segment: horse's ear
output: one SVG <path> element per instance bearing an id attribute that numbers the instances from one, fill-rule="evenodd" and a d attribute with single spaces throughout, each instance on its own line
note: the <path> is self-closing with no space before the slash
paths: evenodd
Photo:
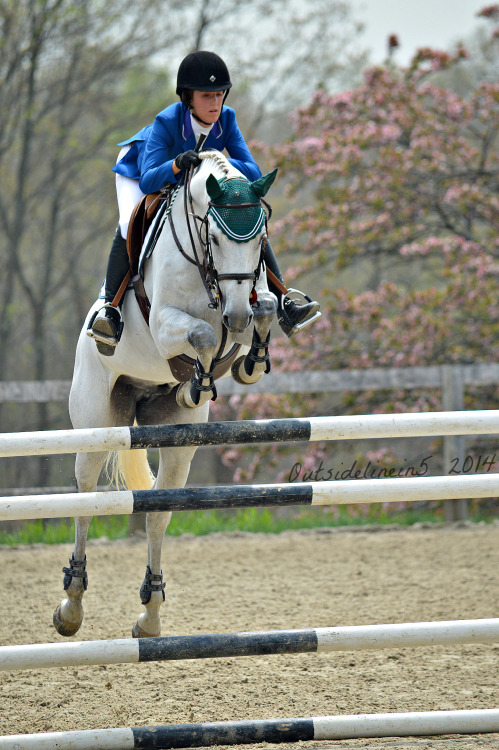
<path id="1" fill-rule="evenodd" d="M 219 182 L 213 174 L 210 174 L 206 181 L 206 187 L 208 194 L 212 201 L 215 201 L 221 198 L 223 194 L 223 191 L 221 187 Z"/>
<path id="2" fill-rule="evenodd" d="M 256 181 L 251 184 L 253 189 L 259 197 L 265 196 L 268 191 L 273 183 L 276 177 L 278 169 L 276 168 L 270 173 L 260 178 Z"/>

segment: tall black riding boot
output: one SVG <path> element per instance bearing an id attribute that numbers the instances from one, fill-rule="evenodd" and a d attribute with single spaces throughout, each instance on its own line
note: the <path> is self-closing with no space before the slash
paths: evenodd
<path id="1" fill-rule="evenodd" d="M 277 296 L 278 302 L 278 321 L 281 328 L 289 338 L 298 331 L 307 326 L 320 316 L 320 306 L 318 302 L 312 300 L 309 296 L 298 290 L 286 288 L 278 263 L 269 240 L 267 239 L 264 255 L 264 260 L 267 268 L 277 278 L 277 283 L 268 277 L 269 290 Z M 295 298 L 290 297 L 288 293 L 295 293 L 303 298 L 305 302 L 299 301 Z"/>
<path id="2" fill-rule="evenodd" d="M 112 356 L 122 331 L 122 325 L 120 309 L 123 301 L 123 296 L 117 306 L 111 305 L 129 269 L 129 262 L 126 245 L 126 241 L 122 236 L 120 228 L 118 225 L 112 244 L 107 267 L 105 285 L 105 305 L 97 314 L 92 323 L 90 334 L 96 341 L 99 352 L 107 356 Z"/>

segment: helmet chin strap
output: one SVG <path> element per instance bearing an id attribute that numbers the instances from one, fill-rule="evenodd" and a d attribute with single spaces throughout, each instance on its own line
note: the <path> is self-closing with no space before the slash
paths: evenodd
<path id="1" fill-rule="evenodd" d="M 206 127 L 210 127 L 213 123 L 208 123 L 204 121 L 195 114 L 192 107 L 190 105 L 189 110 L 192 116 L 198 122 L 202 125 Z"/>

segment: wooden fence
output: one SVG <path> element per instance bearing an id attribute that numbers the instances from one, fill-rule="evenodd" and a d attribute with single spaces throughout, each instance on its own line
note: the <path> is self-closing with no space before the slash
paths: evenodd
<path id="1" fill-rule="evenodd" d="M 425 388 L 442 390 L 444 397 L 443 410 L 457 410 L 462 409 L 464 389 L 471 386 L 499 385 L 499 363 L 485 363 L 464 365 L 443 365 L 423 367 L 354 369 L 330 371 L 310 371 L 287 373 L 277 373 L 273 372 L 251 387 L 251 392 L 268 394 L 287 393 L 307 393 Z M 64 380 L 49 380 L 45 381 L 0 381 L 0 402 L 57 402 L 66 401 L 69 395 L 70 381 Z M 247 386 L 240 385 L 231 379 L 226 377 L 217 384 L 217 389 L 220 395 L 247 395 L 250 391 Z"/>

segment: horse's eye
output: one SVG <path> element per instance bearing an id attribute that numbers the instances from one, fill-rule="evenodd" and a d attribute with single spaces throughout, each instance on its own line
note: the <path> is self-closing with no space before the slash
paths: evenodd
<path id="1" fill-rule="evenodd" d="M 214 234 L 211 234 L 210 236 L 210 240 L 217 246 L 219 245 L 219 242 L 217 238 Z"/>

